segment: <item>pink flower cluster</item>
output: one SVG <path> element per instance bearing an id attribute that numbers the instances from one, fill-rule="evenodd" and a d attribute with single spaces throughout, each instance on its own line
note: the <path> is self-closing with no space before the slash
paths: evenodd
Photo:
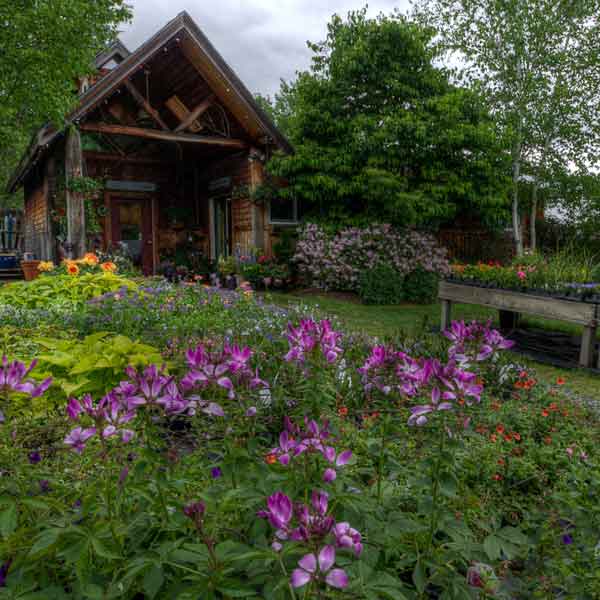
<path id="1" fill-rule="evenodd" d="M 212 395 L 220 390 L 226 393 L 229 399 L 235 399 L 237 390 L 269 387 L 250 366 L 251 349 L 225 345 L 220 353 L 209 353 L 202 345 L 187 352 L 187 359 L 190 370 L 179 382 L 172 376 L 166 374 L 165 369 L 152 365 L 140 372 L 130 366 L 126 370 L 128 380 L 121 383 L 95 404 L 91 396 L 87 395 L 80 400 L 71 398 L 67 407 L 68 417 L 80 425 L 66 436 L 64 443 L 80 454 L 89 440 L 96 435 L 103 441 L 118 435 L 125 444 L 133 438 L 135 432 L 122 426 L 135 420 L 141 409 L 155 416 L 163 414 L 167 416 L 180 415 L 194 416 L 198 411 L 211 416 L 226 416 L 221 404 L 204 399 L 200 394 L 208 392 Z M 256 407 L 249 407 L 246 416 L 253 416 L 256 412 Z M 88 426 L 81 422 L 82 418 L 86 419 Z"/>
<path id="2" fill-rule="evenodd" d="M 277 492 L 268 498 L 266 510 L 259 511 L 258 516 L 267 519 L 275 529 L 275 540 L 272 545 L 273 549 L 278 552 L 282 549 L 282 542 L 289 540 L 304 543 L 313 547 L 322 547 L 318 553 L 308 553 L 299 560 L 298 567 L 292 572 L 290 584 L 294 587 L 302 587 L 311 581 L 322 582 L 331 587 L 344 589 L 348 584 L 347 574 L 341 569 L 333 569 L 336 558 L 336 548 L 351 550 L 356 557 L 360 556 L 363 548 L 361 534 L 346 522 L 336 523 L 333 517 L 328 514 L 328 494 L 322 491 L 312 491 L 311 506 L 301 503 L 293 504 L 290 498 L 282 492 Z"/>
<path id="3" fill-rule="evenodd" d="M 327 467 L 323 474 L 323 480 L 329 484 L 337 478 L 336 468 L 344 467 L 350 460 L 353 453 L 349 450 L 339 452 L 331 445 L 332 439 L 328 421 L 321 426 L 315 421 L 305 418 L 305 429 L 301 429 L 285 416 L 285 428 L 279 436 L 279 446 L 271 450 L 271 454 L 277 457 L 280 464 L 288 466 L 291 460 L 307 452 L 320 454 L 331 466 Z"/>
<path id="4" fill-rule="evenodd" d="M 460 368 L 456 361 L 452 360 L 445 364 L 436 359 L 413 358 L 402 352 L 396 352 L 377 345 L 359 370 L 366 391 L 377 389 L 386 394 L 393 392 L 409 398 L 429 398 L 429 403 L 412 407 L 408 424 L 424 425 L 427 421 L 427 415 L 438 411 L 451 410 L 454 402 L 470 405 L 480 401 L 483 386 L 476 382 L 477 375 Z"/>
<path id="5" fill-rule="evenodd" d="M 441 248 L 433 236 L 412 230 L 399 230 L 387 225 L 373 225 L 367 228 L 347 228 L 330 237 L 319 225 L 307 224 L 302 230 L 297 244 L 294 258 L 299 270 L 312 284 L 325 289 L 357 291 L 361 273 L 382 264 L 391 265 L 400 275 L 405 276 L 420 266 L 427 271 L 445 275 L 451 273 L 445 249 Z"/>
<path id="6" fill-rule="evenodd" d="M 467 324 L 463 321 L 454 321 L 449 329 L 443 334 L 452 342 L 448 352 L 448 357 L 465 367 L 474 362 L 480 362 L 496 358 L 499 352 L 511 348 L 515 343 L 505 338 L 498 330 L 492 329 L 490 320 L 485 324 L 475 321 Z"/>
<path id="7" fill-rule="evenodd" d="M 9 362 L 7 357 L 3 355 L 0 371 L 0 400 L 7 399 L 13 394 L 25 394 L 33 398 L 43 395 L 50 386 L 52 382 L 52 378 L 47 378 L 43 382 L 39 383 L 27 377 L 37 364 L 37 361 L 32 361 L 28 367 L 23 363 L 19 361 L 15 361 Z M 0 404 L 0 424 L 6 420 Z"/>
<path id="8" fill-rule="evenodd" d="M 312 319 L 302 319 L 298 327 L 294 327 L 290 322 L 288 325 L 288 332 L 287 337 L 289 345 L 289 350 L 285 357 L 286 362 L 295 362 L 299 364 L 303 364 L 309 356 L 316 352 L 320 351 L 328 363 L 333 364 L 342 352 L 340 345 L 342 334 L 333 330 L 329 320 L 322 320 L 318 323 Z"/>
<path id="9" fill-rule="evenodd" d="M 200 345 L 195 349 L 188 350 L 186 357 L 190 372 L 182 379 L 181 386 L 186 390 L 197 388 L 205 390 L 213 386 L 226 390 L 229 399 L 234 399 L 236 395 L 236 386 L 247 387 L 251 389 L 262 388 L 268 388 L 269 384 L 260 378 L 257 369 L 253 371 L 250 365 L 250 360 L 253 354 L 251 349 L 247 347 L 241 348 L 235 345 L 224 344 L 222 352 L 208 352 L 204 346 Z"/>

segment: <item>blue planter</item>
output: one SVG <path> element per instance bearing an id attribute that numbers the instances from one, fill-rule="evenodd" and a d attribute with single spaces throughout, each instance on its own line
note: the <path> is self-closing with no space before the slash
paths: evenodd
<path id="1" fill-rule="evenodd" d="M 18 268 L 18 264 L 16 255 L 0 255 L 0 270 L 7 269 L 14 269 Z"/>

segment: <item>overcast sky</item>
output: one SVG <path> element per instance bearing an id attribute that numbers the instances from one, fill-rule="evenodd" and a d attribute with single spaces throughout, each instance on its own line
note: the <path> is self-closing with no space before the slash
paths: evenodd
<path id="1" fill-rule="evenodd" d="M 129 0 L 133 7 L 134 17 L 132 23 L 125 27 L 121 38 L 131 51 L 183 10 L 188 12 L 251 91 L 271 95 L 278 89 L 280 79 L 292 79 L 296 71 L 307 68 L 310 61 L 310 54 L 305 41 L 319 41 L 325 38 L 327 23 L 333 13 L 345 14 L 349 11 L 363 7 L 367 0 Z M 409 5 L 409 0 L 369 0 L 369 13 L 375 15 L 380 12 L 391 13 L 396 8 L 405 11 Z"/>

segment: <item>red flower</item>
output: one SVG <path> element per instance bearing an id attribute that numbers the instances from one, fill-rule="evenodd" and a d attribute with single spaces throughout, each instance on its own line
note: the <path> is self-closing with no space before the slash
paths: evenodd
<path id="1" fill-rule="evenodd" d="M 500 434 L 504 433 L 505 429 L 503 424 L 498 424 L 496 427 L 496 432 Z"/>
<path id="2" fill-rule="evenodd" d="M 338 414 L 340 417 L 344 417 L 348 415 L 348 408 L 344 406 L 343 406 L 338 409 Z"/>
<path id="3" fill-rule="evenodd" d="M 501 474 L 497 473 L 495 473 L 492 477 L 493 480 L 497 481 L 501 481 L 503 478 L 503 476 Z"/>
<path id="4" fill-rule="evenodd" d="M 566 380 L 562 377 L 558 377 L 556 381 L 556 384 L 560 386 L 564 385 L 566 382 Z"/>
<path id="5" fill-rule="evenodd" d="M 550 413 L 549 412 L 547 409 L 543 409 L 541 413 L 543 417 L 548 417 Z"/>

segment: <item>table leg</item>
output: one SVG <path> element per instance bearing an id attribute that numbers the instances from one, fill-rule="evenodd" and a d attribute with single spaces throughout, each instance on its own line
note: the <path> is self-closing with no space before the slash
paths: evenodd
<path id="1" fill-rule="evenodd" d="M 581 367 L 591 367 L 594 353 L 594 348 L 596 336 L 596 326 L 585 326 L 583 332 L 581 344 L 580 358 L 579 362 Z"/>
<path id="2" fill-rule="evenodd" d="M 445 331 L 450 328 L 451 322 L 451 313 L 452 303 L 450 300 L 442 299 L 441 316 L 441 332 Z"/>
<path id="3" fill-rule="evenodd" d="M 500 329 L 503 331 L 510 331 L 515 329 L 518 325 L 520 314 L 512 311 L 503 310 L 499 310 L 499 317 Z"/>

